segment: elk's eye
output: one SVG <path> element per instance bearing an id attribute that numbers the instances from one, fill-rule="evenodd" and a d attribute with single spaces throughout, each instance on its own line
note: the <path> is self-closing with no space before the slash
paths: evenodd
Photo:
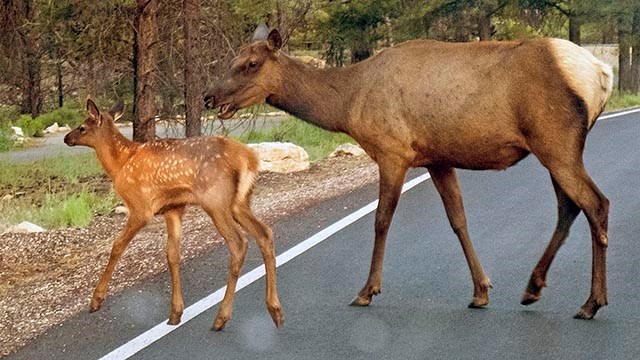
<path id="1" fill-rule="evenodd" d="M 87 129 L 83 126 L 82 126 L 79 128 L 80 132 L 85 132 L 86 130 Z"/>
<path id="2" fill-rule="evenodd" d="M 249 68 L 255 68 L 257 66 L 257 62 L 253 61 L 249 63 Z"/>

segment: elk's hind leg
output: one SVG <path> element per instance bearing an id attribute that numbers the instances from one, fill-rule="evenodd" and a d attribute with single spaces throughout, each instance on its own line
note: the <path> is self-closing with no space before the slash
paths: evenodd
<path id="1" fill-rule="evenodd" d="M 248 245 L 248 241 L 240 232 L 234 219 L 230 208 L 231 200 L 227 199 L 221 203 L 207 203 L 203 208 L 212 219 L 219 232 L 225 240 L 230 254 L 230 266 L 225 294 L 213 324 L 212 330 L 218 331 L 223 329 L 228 321 L 231 319 L 236 288 L 237 280 L 246 256 Z"/>
<path id="2" fill-rule="evenodd" d="M 280 329 L 284 324 L 284 316 L 278 296 L 276 282 L 276 264 L 274 247 L 272 230 L 256 218 L 251 209 L 248 200 L 245 200 L 236 205 L 233 210 L 235 220 L 254 238 L 259 247 L 262 254 L 266 272 L 266 306 L 276 326 Z"/>
<path id="3" fill-rule="evenodd" d="M 484 271 L 475 251 L 468 233 L 465 213 L 461 194 L 454 168 L 442 168 L 430 167 L 428 169 L 436 188 L 440 194 L 445 208 L 446 213 L 452 228 L 460 242 L 470 270 L 474 287 L 474 292 L 472 301 L 468 306 L 472 308 L 483 307 L 489 303 L 488 289 L 492 287 L 489 279 Z"/>
<path id="4" fill-rule="evenodd" d="M 555 231 L 544 253 L 537 264 L 532 273 L 529 282 L 521 300 L 521 304 L 526 305 L 532 304 L 540 298 L 542 288 L 546 286 L 546 277 L 550 266 L 557 252 L 568 236 L 570 228 L 576 218 L 581 210 L 567 195 L 552 177 L 552 180 L 558 203 L 558 219 Z"/>
<path id="5" fill-rule="evenodd" d="M 584 142 L 578 144 L 572 148 L 555 147 L 540 147 L 534 152 L 544 166 L 548 168 L 552 176 L 560 187 L 566 194 L 584 213 L 588 220 L 592 237 L 592 275 L 591 294 L 575 317 L 582 319 L 591 319 L 601 307 L 607 305 L 606 266 L 606 249 L 608 245 L 608 223 L 609 201 L 601 192 L 586 172 L 582 159 L 582 150 Z M 572 144 L 566 136 L 558 144 Z"/>
<path id="6" fill-rule="evenodd" d="M 167 211 L 164 215 L 168 233 L 167 252 L 167 259 L 171 275 L 172 294 L 171 311 L 168 324 L 173 325 L 180 323 L 181 317 L 184 307 L 182 295 L 179 269 L 180 261 L 180 243 L 182 231 L 181 226 L 182 217 L 185 210 L 184 206 Z"/>

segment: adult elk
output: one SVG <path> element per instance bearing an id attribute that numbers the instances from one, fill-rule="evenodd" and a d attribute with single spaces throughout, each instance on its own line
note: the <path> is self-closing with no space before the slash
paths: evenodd
<path id="1" fill-rule="evenodd" d="M 234 140 L 221 137 L 205 137 L 185 139 L 169 139 L 141 144 L 130 141 L 119 132 L 114 123 L 122 114 L 122 103 L 116 104 L 108 114 L 101 113 L 93 101 L 88 98 L 87 105 L 88 116 L 83 124 L 66 135 L 63 141 L 70 146 L 83 145 L 95 149 L 97 157 L 129 210 L 126 226 L 114 243 L 107 266 L 95 289 L 90 306 L 92 312 L 100 309 L 106 295 L 108 282 L 121 255 L 132 239 L 156 214 L 162 214 L 166 222 L 168 234 L 167 257 L 171 274 L 172 292 L 171 312 L 168 323 L 174 325 L 180 322 L 183 309 L 179 270 L 179 246 L 181 235 L 181 221 L 187 205 L 199 204 L 212 219 L 220 234 L 225 238 L 230 254 L 230 270 L 225 294 L 213 325 L 214 330 L 221 330 L 231 317 L 237 279 L 246 255 L 248 242 L 237 224 L 254 237 L 262 253 L 266 270 L 266 306 L 276 326 L 282 327 L 284 320 L 276 289 L 276 270 L 272 231 L 255 217 L 250 207 L 250 199 L 259 163 L 257 156 L 250 148 Z"/>
<path id="2" fill-rule="evenodd" d="M 455 168 L 478 170 L 502 170 L 512 166 L 532 152 L 549 171 L 558 201 L 558 222 L 550 243 L 533 271 L 521 301 L 525 306 L 540 299 L 549 267 L 577 215 L 583 210 L 588 220 L 592 235 L 593 264 L 591 294 L 575 317 L 590 320 L 599 308 L 607 304 L 606 257 L 609 202 L 596 186 L 585 170 L 582 157 L 586 136 L 604 107 L 611 92 L 613 77 L 611 69 L 580 47 L 561 39 L 542 39 L 520 42 L 449 43 L 421 40 L 407 42 L 385 50 L 367 60 L 345 68 L 323 70 L 304 65 L 280 51 L 281 39 L 278 31 L 261 26 L 256 30 L 252 43 L 241 50 L 227 74 L 204 98 L 209 107 L 220 107 L 219 118 L 228 119 L 239 109 L 263 101 L 325 129 L 346 133 L 353 137 L 378 164 L 380 173 L 380 199 L 375 218 L 375 242 L 368 281 L 351 304 L 364 307 L 381 291 L 383 258 L 387 234 L 401 191 L 407 168 L 426 166 L 442 199 L 449 221 L 460 242 L 470 269 L 474 290 L 471 308 L 488 305 L 488 289 L 492 286 L 482 267 L 470 240 Z"/>

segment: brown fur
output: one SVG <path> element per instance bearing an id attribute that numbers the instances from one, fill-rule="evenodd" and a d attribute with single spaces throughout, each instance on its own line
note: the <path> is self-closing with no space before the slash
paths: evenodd
<path id="1" fill-rule="evenodd" d="M 538 299 L 550 264 L 577 213 L 582 209 L 589 220 L 593 236 L 594 265 L 591 295 L 577 316 L 590 319 L 607 301 L 605 274 L 605 254 L 607 243 L 608 202 L 587 174 L 582 161 L 582 154 L 589 127 L 601 111 L 610 93 L 610 71 L 582 49 L 574 45 L 565 46 L 559 51 L 554 42 L 547 39 L 519 42 L 448 43 L 420 40 L 408 42 L 386 50 L 367 60 L 343 69 L 319 70 L 303 64 L 278 51 L 279 35 L 274 29 L 266 40 L 256 41 L 241 51 L 227 76 L 204 98 L 210 106 L 222 106 L 221 118 L 229 118 L 237 110 L 262 100 L 326 129 L 347 133 L 354 138 L 380 166 L 380 201 L 376 214 L 374 251 L 369 278 L 353 305 L 368 305 L 381 288 L 383 258 L 387 232 L 398 200 L 406 172 L 409 167 L 427 167 L 440 194 L 452 227 L 458 236 L 469 265 L 474 285 L 473 307 L 487 305 L 490 283 L 479 261 L 469 238 L 462 201 L 454 169 L 501 170 L 512 166 L 530 153 L 534 154 L 549 171 L 558 197 L 559 213 L 558 225 L 548 248 L 534 271 L 522 301 L 524 305 Z M 560 67 L 559 62 L 567 51 L 576 51 L 569 57 L 583 62 L 575 65 L 576 74 L 590 77 L 594 81 L 577 81 L 569 66 Z M 575 84 L 597 84 L 597 89 L 578 89 Z M 590 99 L 580 98 L 583 93 L 592 95 Z"/>
<path id="2" fill-rule="evenodd" d="M 231 139 L 220 137 L 163 140 L 142 144 L 129 141 L 118 131 L 113 121 L 122 111 L 117 109 L 108 114 L 101 114 L 93 102 L 88 100 L 87 105 L 89 116 L 83 124 L 66 135 L 64 142 L 70 146 L 82 145 L 94 148 L 100 162 L 113 182 L 115 189 L 129 210 L 129 217 L 125 228 L 114 243 L 109 262 L 95 290 L 91 303 L 91 311 L 99 310 L 105 298 L 108 284 L 117 262 L 131 240 L 157 213 L 165 217 L 168 233 L 167 257 L 171 273 L 173 294 L 169 324 L 179 324 L 183 309 L 179 271 L 179 245 L 181 234 L 181 220 L 187 205 L 192 204 L 200 205 L 211 218 L 228 245 L 231 261 L 226 293 L 213 326 L 216 331 L 222 329 L 231 317 L 236 282 L 247 251 L 247 241 L 238 225 L 254 237 L 263 255 L 266 269 L 267 293 L 267 307 L 276 325 L 282 326 L 284 318 L 277 295 L 274 248 L 271 229 L 256 218 L 250 208 L 250 197 L 259 162 L 255 153 L 247 146 Z"/>

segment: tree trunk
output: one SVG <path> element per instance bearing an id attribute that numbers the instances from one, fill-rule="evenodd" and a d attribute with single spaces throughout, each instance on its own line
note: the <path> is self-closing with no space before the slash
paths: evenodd
<path id="1" fill-rule="evenodd" d="M 618 87 L 620 92 L 630 92 L 632 89 L 631 82 L 632 84 L 631 69 L 631 58 L 630 54 L 631 42 L 631 35 L 625 28 L 620 28 L 618 33 L 619 51 L 619 82 Z"/>
<path id="2" fill-rule="evenodd" d="M 569 40 L 573 42 L 578 45 L 581 45 L 581 21 L 575 16 L 571 15 L 570 17 L 569 15 Z"/>
<path id="3" fill-rule="evenodd" d="M 61 109 L 62 108 L 64 104 L 63 85 L 62 61 L 57 61 L 56 66 L 57 74 L 56 72 L 57 78 L 57 87 L 58 105 Z"/>
<path id="4" fill-rule="evenodd" d="M 133 140 L 140 142 L 147 142 L 155 140 L 155 118 L 157 114 L 157 108 L 155 102 L 157 91 L 156 77 L 157 69 L 155 54 L 155 49 L 158 39 L 157 18 L 158 0 L 136 0 L 136 15 L 134 21 L 134 99 Z"/>
<path id="5" fill-rule="evenodd" d="M 481 15 L 479 19 L 479 40 L 482 41 L 487 41 L 491 40 L 492 35 L 491 22 L 491 16 L 489 15 Z"/>
<path id="6" fill-rule="evenodd" d="M 30 47 L 35 44 L 27 44 L 26 57 L 25 61 L 26 71 L 23 87 L 23 100 L 21 108 L 21 113 L 29 113 L 33 119 L 40 115 L 42 108 L 41 76 L 40 72 L 41 68 L 40 59 L 36 52 Z"/>
<path id="7" fill-rule="evenodd" d="M 198 49 L 199 41 L 200 5 L 200 0 L 183 0 L 184 20 L 184 35 L 185 39 L 184 54 L 184 74 L 185 78 L 184 83 L 185 109 L 185 133 L 186 137 L 200 136 L 202 132 L 201 115 L 203 107 L 202 84 L 202 73 L 200 63 L 197 55 L 201 53 Z"/>
<path id="8" fill-rule="evenodd" d="M 630 71 L 630 80 L 631 82 L 629 90 L 634 93 L 640 93 L 640 7 L 634 13 L 633 23 L 632 24 L 632 34 L 631 43 L 632 53 Z"/>

